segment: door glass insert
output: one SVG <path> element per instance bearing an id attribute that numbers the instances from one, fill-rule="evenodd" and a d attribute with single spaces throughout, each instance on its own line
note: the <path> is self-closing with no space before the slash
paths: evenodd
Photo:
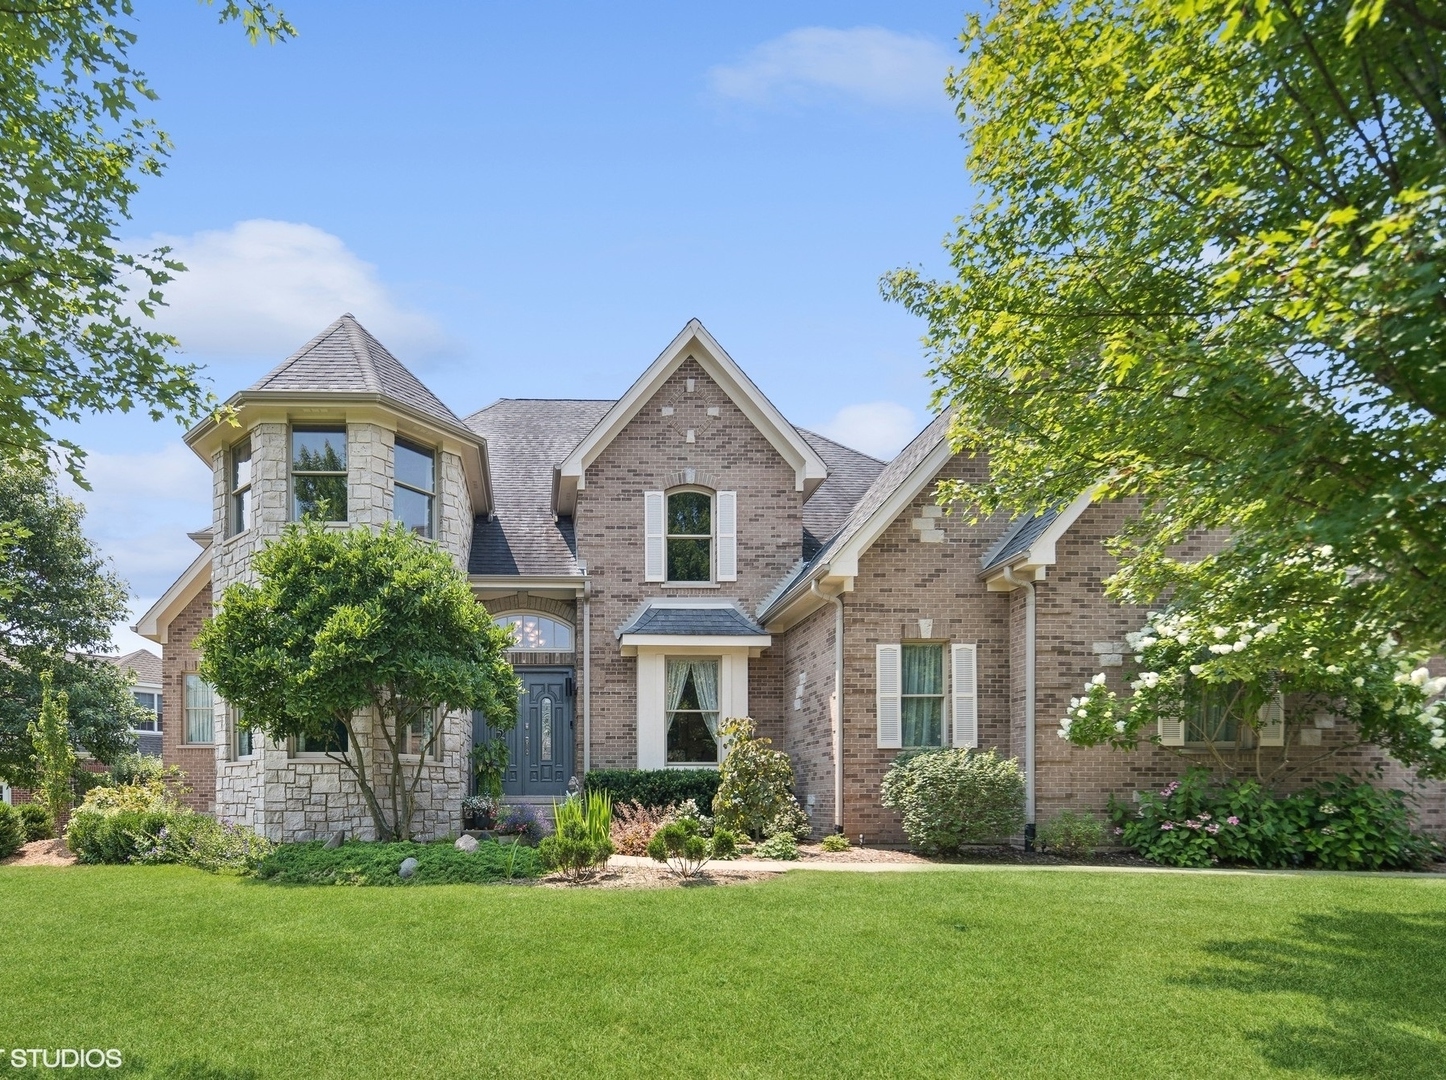
<path id="1" fill-rule="evenodd" d="M 552 760 L 553 702 L 551 697 L 545 696 L 540 701 L 540 723 L 541 729 L 539 733 L 540 747 L 540 758 L 543 762 Z"/>

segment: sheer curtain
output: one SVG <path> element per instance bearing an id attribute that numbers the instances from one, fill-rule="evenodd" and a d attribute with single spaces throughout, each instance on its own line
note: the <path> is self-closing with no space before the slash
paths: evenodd
<path id="1" fill-rule="evenodd" d="M 670 731 L 676 710 L 679 706 L 686 684 L 690 666 L 687 660 L 669 658 L 666 662 L 665 673 L 665 732 Z"/>
<path id="2" fill-rule="evenodd" d="M 902 745 L 907 746 L 932 746 L 942 744 L 942 697 L 943 689 L 942 666 L 942 647 L 935 645 L 905 645 L 902 650 Z"/>
<path id="3" fill-rule="evenodd" d="M 716 742 L 718 736 L 719 719 L 718 704 L 718 691 L 719 665 L 717 660 L 693 660 L 691 667 L 695 690 L 706 727 Z"/>

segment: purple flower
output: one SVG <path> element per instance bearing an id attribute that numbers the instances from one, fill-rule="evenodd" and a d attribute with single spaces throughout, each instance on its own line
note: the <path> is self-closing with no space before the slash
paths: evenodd
<path id="1" fill-rule="evenodd" d="M 1231 815 L 1226 819 L 1228 824 L 1234 826 L 1240 824 L 1240 820 L 1237 816 Z"/>

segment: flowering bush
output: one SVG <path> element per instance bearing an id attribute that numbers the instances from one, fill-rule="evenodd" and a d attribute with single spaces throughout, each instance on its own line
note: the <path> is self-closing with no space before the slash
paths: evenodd
<path id="1" fill-rule="evenodd" d="M 719 733 L 728 748 L 719 767 L 719 786 L 713 801 L 713 810 L 718 823 L 730 829 L 756 838 L 762 836 L 774 820 L 792 804 L 796 806 L 792 791 L 794 780 L 791 760 L 786 753 L 772 749 L 771 739 L 756 737 L 756 724 L 750 717 L 726 719 L 720 726 Z"/>
<path id="2" fill-rule="evenodd" d="M 1229 705 L 1232 720 L 1258 732 L 1260 706 L 1286 694 L 1288 730 L 1303 716 L 1327 712 L 1352 722 L 1358 742 L 1374 742 L 1427 777 L 1446 777 L 1446 708 L 1440 700 L 1446 678 L 1433 677 L 1427 667 L 1428 651 L 1404 648 L 1393 629 L 1341 622 L 1338 601 L 1351 579 L 1350 571 L 1337 565 L 1329 545 L 1270 567 L 1252 567 L 1249 575 L 1206 592 L 1195 607 L 1150 613 L 1143 629 L 1127 636 L 1136 669 L 1129 697 L 1121 700 L 1100 672 L 1086 683 L 1082 696 L 1071 699 L 1058 735 L 1079 745 L 1132 749 L 1142 741 L 1159 741 L 1156 726 L 1160 719 L 1184 720 L 1191 684 L 1237 685 L 1242 688 Z M 1182 564 L 1176 572 L 1185 578 L 1192 571 Z M 1357 743 L 1343 740 L 1337 750 Z"/>
<path id="3" fill-rule="evenodd" d="M 1433 842 L 1412 833 L 1403 794 L 1384 791 L 1341 777 L 1278 800 L 1253 778 L 1214 785 L 1207 771 L 1196 768 L 1158 792 L 1141 792 L 1138 805 L 1113 800 L 1110 807 L 1116 837 L 1151 861 L 1172 865 L 1200 867 L 1223 864 L 1275 867 L 1309 866 L 1330 869 L 1389 869 L 1418 867 L 1439 849 Z"/>
<path id="4" fill-rule="evenodd" d="M 502 835 L 515 835 L 528 844 L 537 844 L 544 834 L 544 825 L 537 812 L 530 804 L 512 804 L 501 807 L 497 814 L 496 832 Z"/>
<path id="5" fill-rule="evenodd" d="M 984 752 L 953 748 L 928 751 L 897 759 L 886 774 L 881 785 L 882 805 L 900 810 L 903 826 L 913 848 L 929 854 L 957 852 L 962 845 L 1005 839 L 1021 830 L 1024 820 L 1024 781 L 1015 758 L 1002 759 L 992 750 Z"/>

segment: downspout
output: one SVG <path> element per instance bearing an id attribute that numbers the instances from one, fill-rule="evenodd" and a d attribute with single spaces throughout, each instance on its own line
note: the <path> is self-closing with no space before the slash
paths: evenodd
<path id="1" fill-rule="evenodd" d="M 584 583 L 582 608 L 583 690 L 583 781 L 590 770 L 590 722 L 591 686 L 590 669 L 591 651 L 590 628 L 590 603 L 591 581 Z"/>
<path id="2" fill-rule="evenodd" d="M 835 832 L 843 834 L 843 765 L 842 758 L 843 736 L 843 655 L 844 607 L 841 595 L 828 596 L 820 590 L 816 578 L 811 584 L 811 593 L 821 599 L 831 600 L 835 606 L 835 642 L 834 705 L 832 720 L 833 735 Z"/>
<path id="3" fill-rule="evenodd" d="M 1025 639 L 1024 643 L 1025 715 L 1025 788 L 1026 850 L 1032 849 L 1036 823 L 1035 798 L 1035 733 L 1036 721 L 1035 698 L 1036 638 L 1036 598 L 1034 581 L 1017 576 L 1012 567 L 1004 567 L 1003 578 L 1011 586 L 1025 589 Z"/>

